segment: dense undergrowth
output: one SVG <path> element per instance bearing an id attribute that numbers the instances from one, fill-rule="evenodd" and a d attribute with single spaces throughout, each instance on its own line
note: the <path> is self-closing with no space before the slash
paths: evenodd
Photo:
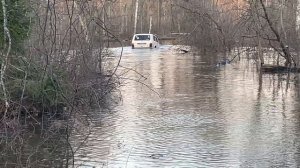
<path id="1" fill-rule="evenodd" d="M 8 32 L 4 31 L 6 26 L 0 26 L 0 40 L 1 50 L 0 63 L 2 72 L 0 76 L 0 115 L 0 167 L 59 167 L 72 165 L 75 151 L 70 143 L 70 136 L 77 131 L 76 125 L 87 124 L 88 113 L 94 108 L 101 109 L 109 107 L 110 102 L 115 99 L 113 93 L 118 87 L 118 80 L 114 75 L 115 66 L 105 67 L 108 61 L 106 59 L 112 53 L 106 53 L 102 32 L 110 32 L 104 27 L 100 27 L 96 24 L 89 24 L 96 18 L 90 18 L 80 11 L 89 2 L 81 1 L 66 1 L 60 2 L 52 1 L 42 2 L 19 0 L 13 0 L 6 3 L 6 15 L 4 15 L 5 10 L 0 10 L 0 22 L 4 25 L 6 19 Z M 81 13 L 80 15 L 74 13 L 74 11 Z"/>

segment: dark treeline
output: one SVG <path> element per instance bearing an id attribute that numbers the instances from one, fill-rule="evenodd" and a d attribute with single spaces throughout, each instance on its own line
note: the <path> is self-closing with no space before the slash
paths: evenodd
<path id="1" fill-rule="evenodd" d="M 103 13 L 103 18 L 109 20 L 107 25 L 112 31 L 123 39 L 130 39 L 134 31 L 133 27 L 134 23 L 136 6 L 138 3 L 137 28 L 137 33 L 147 33 L 149 30 L 151 17 L 152 19 L 152 32 L 161 36 L 170 36 L 171 33 L 190 33 L 190 36 L 185 36 L 187 44 L 205 50 L 218 51 L 225 52 L 230 51 L 235 47 L 252 47 L 257 53 L 257 57 L 262 64 L 264 63 L 264 48 L 273 48 L 285 61 L 284 63 L 277 61 L 277 64 L 282 64 L 288 66 L 298 66 L 299 62 L 298 56 L 299 50 L 299 2 L 296 0 L 287 1 L 279 0 L 188 0 L 158 0 L 154 1 L 150 0 L 120 0 L 116 1 L 110 1 L 106 3 L 105 13 Z"/>

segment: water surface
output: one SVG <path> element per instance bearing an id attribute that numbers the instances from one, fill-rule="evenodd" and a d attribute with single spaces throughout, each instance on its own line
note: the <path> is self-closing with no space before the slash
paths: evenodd
<path id="1" fill-rule="evenodd" d="M 118 73 L 123 79 L 123 84 L 121 88 L 122 102 L 110 113 L 95 113 L 92 117 L 93 126 L 90 136 L 85 144 L 75 155 L 76 165 L 80 167 L 108 167 L 113 168 L 150 167 L 300 167 L 300 124 L 299 85 L 295 75 L 288 76 L 284 74 L 261 74 L 257 72 L 255 65 L 252 61 L 243 60 L 229 65 L 219 67 L 215 66 L 218 59 L 216 55 L 185 54 L 175 53 L 171 46 L 163 46 L 158 50 L 124 48 L 123 58 Z M 113 52 L 118 53 L 121 48 L 117 48 Z"/>

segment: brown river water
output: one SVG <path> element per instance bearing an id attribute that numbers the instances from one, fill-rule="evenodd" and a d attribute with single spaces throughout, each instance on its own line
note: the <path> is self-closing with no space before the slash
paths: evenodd
<path id="1" fill-rule="evenodd" d="M 295 74 L 288 76 L 284 74 L 259 74 L 253 60 L 244 60 L 219 67 L 215 66 L 219 57 L 215 55 L 188 54 L 175 53 L 171 46 L 161 46 L 161 49 L 133 49 L 125 46 L 120 68 L 116 72 L 123 77 L 121 90 L 122 100 L 111 112 L 94 113 L 91 119 L 92 124 L 90 136 L 81 148 L 75 154 L 75 167 L 133 168 L 176 167 L 180 168 L 207 167 L 257 167 L 261 168 L 270 167 L 300 167 L 300 105 L 299 100 L 300 86 Z M 121 48 L 115 48 L 114 53 L 119 54 Z M 75 141 L 81 137 L 74 136 Z"/>

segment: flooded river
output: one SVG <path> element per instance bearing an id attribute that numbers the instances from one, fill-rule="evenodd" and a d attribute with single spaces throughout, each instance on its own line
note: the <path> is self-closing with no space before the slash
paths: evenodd
<path id="1" fill-rule="evenodd" d="M 218 58 L 216 55 L 184 54 L 177 53 L 172 50 L 172 46 L 163 46 L 158 50 L 124 48 L 123 58 L 117 73 L 122 76 L 123 83 L 121 88 L 122 100 L 112 112 L 102 113 L 95 113 L 92 117 L 93 126 L 89 137 L 86 142 L 76 154 L 74 163 L 79 167 L 141 168 L 164 167 L 284 167 L 300 167 L 300 110 L 299 95 L 300 91 L 298 83 L 294 75 L 289 76 L 282 74 L 258 74 L 254 62 L 245 60 L 216 68 Z M 120 48 L 114 51 L 119 53 Z"/>

